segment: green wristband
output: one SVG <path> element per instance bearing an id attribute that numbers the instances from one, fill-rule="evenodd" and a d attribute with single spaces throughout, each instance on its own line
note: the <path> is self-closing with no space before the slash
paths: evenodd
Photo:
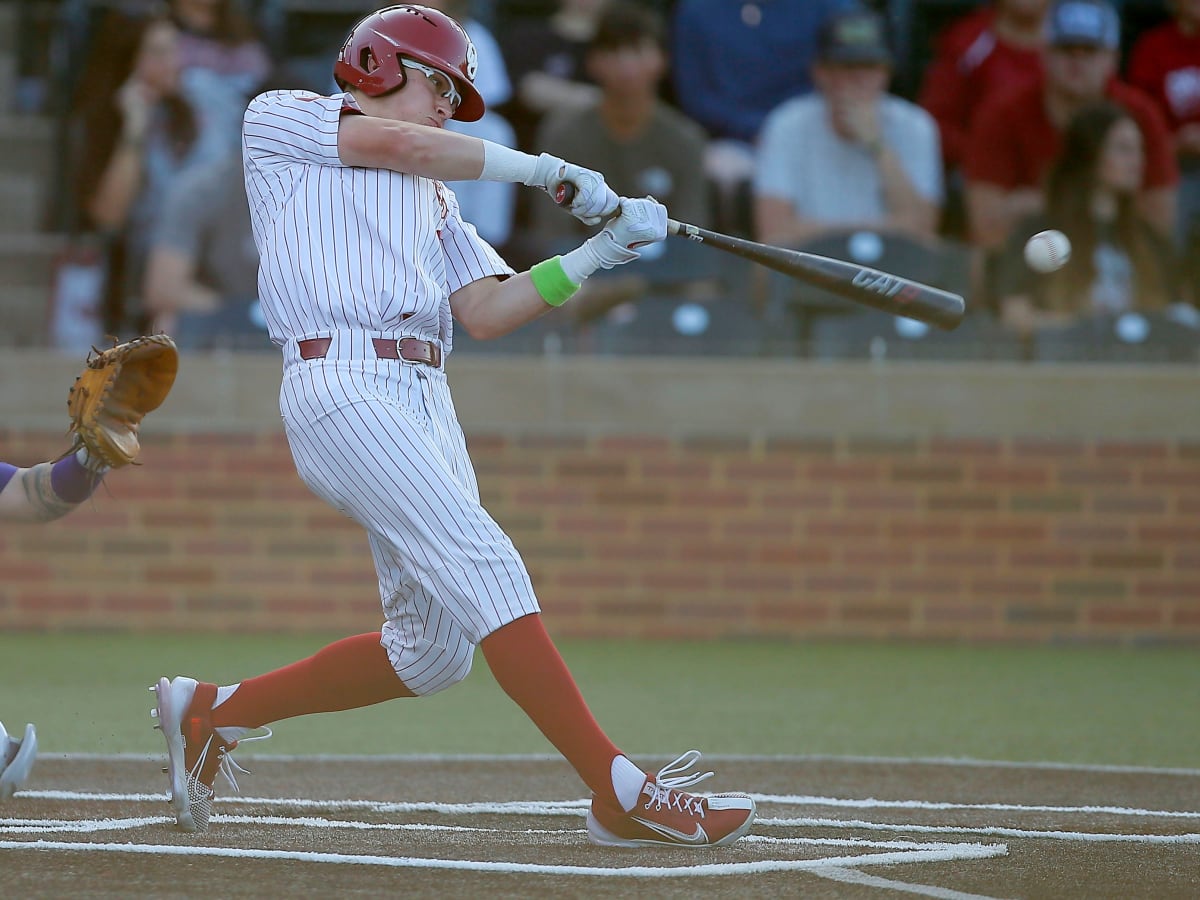
<path id="1" fill-rule="evenodd" d="M 535 288 L 547 304 L 554 307 L 561 306 L 578 291 L 580 286 L 571 281 L 565 273 L 559 255 L 533 265 L 530 271 L 530 278 Z"/>

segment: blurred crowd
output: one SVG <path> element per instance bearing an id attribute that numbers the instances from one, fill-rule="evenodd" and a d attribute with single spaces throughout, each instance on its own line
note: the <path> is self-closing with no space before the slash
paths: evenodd
<path id="1" fill-rule="evenodd" d="M 1190 263 L 1200 247 L 1200 0 L 1161 0 L 1148 24 L 1134 30 L 1110 0 L 999 0 L 958 3 L 918 53 L 897 51 L 897 4 L 859 0 L 524 0 L 424 0 L 461 20 L 479 52 L 477 85 L 489 109 L 481 120 L 451 127 L 530 152 L 548 152 L 601 171 L 620 195 L 657 197 L 677 220 L 871 265 L 965 294 L 973 355 L 1026 358 L 1058 337 L 1199 342 L 1200 270 Z M 291 5 L 287 0 L 60 0 L 76 24 L 78 52 L 49 80 L 64 127 L 68 229 L 102 251 L 97 305 L 105 333 L 121 334 L 166 329 L 186 348 L 268 346 L 256 303 L 256 261 L 240 168 L 239 133 L 242 112 L 252 95 L 276 87 L 334 93 L 332 62 L 350 25 L 373 7 L 339 0 Z M 926 333 L 856 311 L 837 297 L 745 267 L 701 261 L 686 242 L 667 241 L 637 271 L 597 280 L 571 313 L 572 336 L 599 348 L 705 335 L 749 352 L 809 353 L 815 344 L 878 356 Z M 465 217 L 519 269 L 578 241 L 583 228 L 543 197 L 504 183 L 454 183 Z M 1064 231 L 1074 250 L 1062 270 L 1038 275 L 1023 260 L 1025 239 L 1044 228 Z M 654 334 L 656 302 L 665 311 L 662 334 Z M 922 0 L 907 0 L 905 15 L 919 13 Z"/>

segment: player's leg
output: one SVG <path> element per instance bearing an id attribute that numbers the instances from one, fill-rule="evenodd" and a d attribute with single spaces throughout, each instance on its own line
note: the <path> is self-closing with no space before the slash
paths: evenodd
<path id="1" fill-rule="evenodd" d="M 745 796 L 702 798 L 680 790 L 708 776 L 681 774 L 700 757 L 693 750 L 654 776 L 649 776 L 619 751 L 596 722 L 574 679 L 546 631 L 530 587 L 526 596 L 518 589 L 503 609 L 493 601 L 487 585 L 480 585 L 473 595 L 456 596 L 455 585 L 434 580 L 431 589 L 438 597 L 453 598 L 468 608 L 474 603 L 495 624 L 480 643 L 496 681 L 573 766 L 595 795 L 588 819 L 588 834 L 594 842 L 608 845 L 675 844 L 706 846 L 731 843 L 749 830 L 754 820 L 754 802 Z M 430 412 L 434 437 L 464 490 L 461 501 L 471 516 L 480 507 L 473 472 L 444 378 L 429 376 Z M 524 573 L 524 565 L 506 537 L 492 546 L 490 552 Z M 475 562 L 484 569 L 496 565 L 494 558 Z M 512 577 L 513 584 L 528 584 L 528 578 Z M 530 612 L 519 614 L 522 603 Z"/>

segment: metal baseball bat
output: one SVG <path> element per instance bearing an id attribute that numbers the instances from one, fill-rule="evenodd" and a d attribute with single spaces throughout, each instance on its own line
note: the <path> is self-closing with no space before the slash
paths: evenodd
<path id="1" fill-rule="evenodd" d="M 922 321 L 947 331 L 953 330 L 962 322 L 965 312 L 965 302 L 962 296 L 915 281 L 857 264 L 815 254 L 768 245 L 712 231 L 668 218 L 667 233 L 686 238 L 752 261 L 803 282 L 821 287 L 848 299 L 895 315 Z M 576 192 L 574 186 L 565 181 L 555 191 L 555 200 L 560 205 L 568 205 Z"/>

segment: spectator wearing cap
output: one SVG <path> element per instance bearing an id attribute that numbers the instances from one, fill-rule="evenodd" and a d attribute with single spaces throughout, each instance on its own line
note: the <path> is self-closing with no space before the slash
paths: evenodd
<path id="1" fill-rule="evenodd" d="M 536 145 L 550 153 L 605 173 L 606 181 L 622 196 L 641 197 L 649 194 L 667 205 L 677 219 L 705 226 L 710 218 L 708 190 L 703 164 L 706 139 L 698 125 L 660 100 L 658 92 L 668 67 L 663 22 L 655 11 L 626 0 L 610 0 L 600 18 L 585 55 L 585 72 L 600 89 L 599 99 L 578 109 L 566 108 L 547 116 L 539 130 Z M 532 200 L 534 228 L 545 238 L 561 236 L 564 228 L 571 228 L 549 196 Z M 584 235 L 588 227 L 576 221 L 574 228 Z"/>
<path id="2" fill-rule="evenodd" d="M 972 123 L 965 160 L 966 200 L 972 241 L 990 251 L 1002 246 L 1017 221 L 1044 208 L 1043 182 L 1050 166 L 1059 153 L 1064 129 L 1077 110 L 1106 98 L 1128 111 L 1142 133 L 1145 158 L 1144 176 L 1137 200 L 1140 213 L 1165 236 L 1173 230 L 1178 170 L 1166 121 L 1147 95 L 1116 78 L 1121 25 L 1115 9 L 1105 0 L 1057 0 L 1047 16 L 1047 44 L 1043 56 L 1043 75 L 1036 81 L 1012 93 L 996 97 L 981 108 Z"/>
<path id="3" fill-rule="evenodd" d="M 798 245 L 830 229 L 857 227 L 898 231 L 921 236 L 934 234 L 943 195 L 942 163 L 936 122 L 923 108 L 886 92 L 892 69 L 892 57 L 883 19 L 871 11 L 832 14 L 822 25 L 813 73 L 814 92 L 785 102 L 769 114 L 760 137 L 754 187 L 755 233 L 762 242 Z"/>
<path id="4" fill-rule="evenodd" d="M 1128 81 L 1154 98 L 1166 116 L 1174 137 L 1175 152 L 1182 172 L 1176 234 L 1181 245 L 1200 240 L 1200 157 L 1200 0 L 1170 0 L 1172 17 L 1167 21 L 1143 33 L 1132 46 L 1127 72 Z"/>
<path id="5" fill-rule="evenodd" d="M 739 233 L 749 228 L 748 196 L 755 163 L 754 146 L 767 115 L 784 101 L 812 90 L 811 72 L 820 25 L 829 14 L 861 7 L 859 0 L 681 0 L 674 7 L 671 42 L 671 79 L 679 108 L 704 128 L 710 139 L 706 156 L 706 172 L 716 188 L 718 226 Z"/>

